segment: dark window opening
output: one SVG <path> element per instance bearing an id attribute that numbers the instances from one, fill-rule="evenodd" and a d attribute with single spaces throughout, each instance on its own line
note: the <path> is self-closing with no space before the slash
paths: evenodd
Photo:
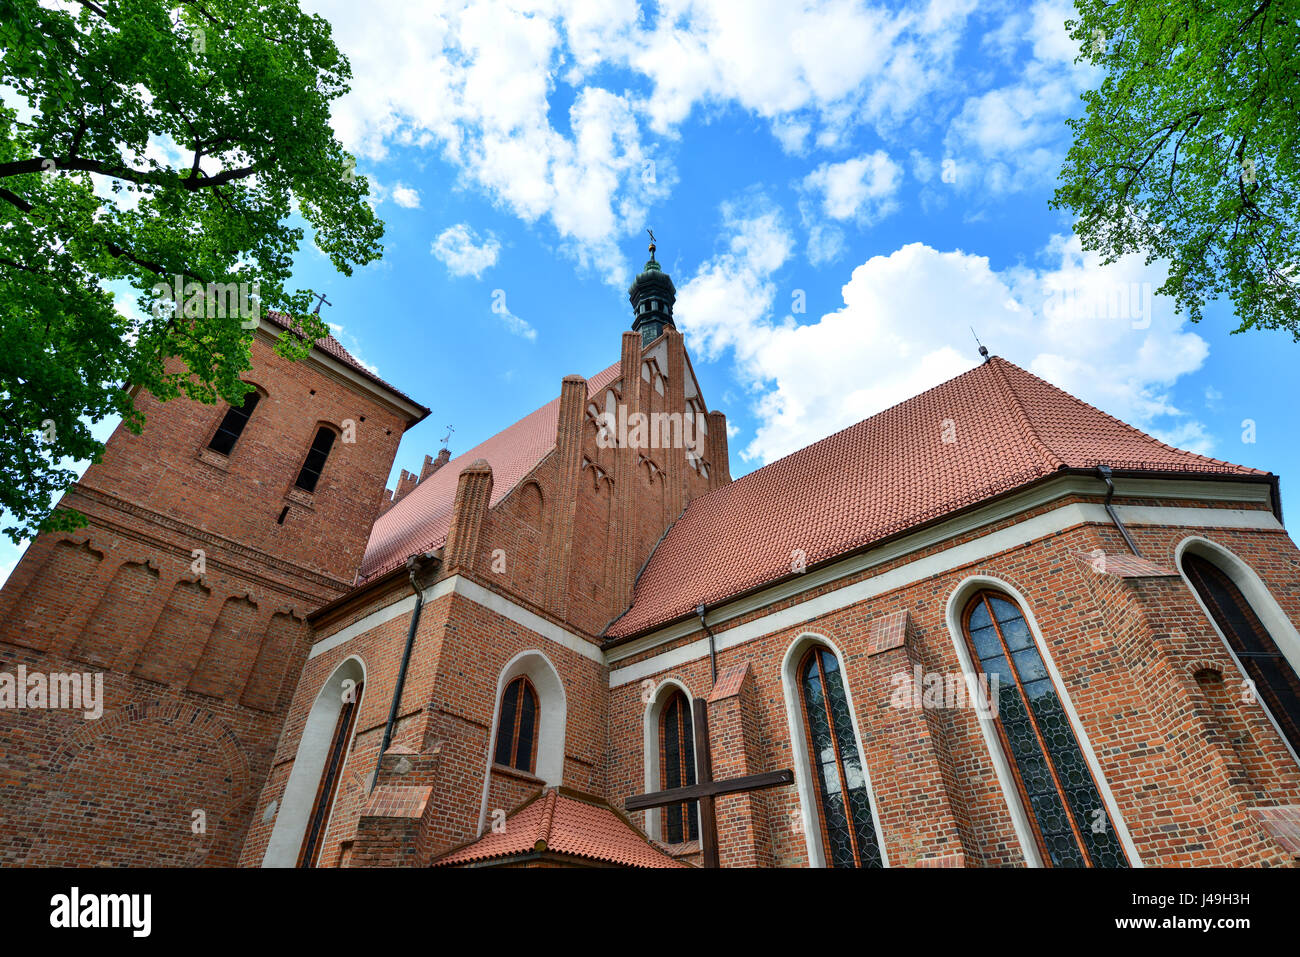
<path id="1" fill-rule="evenodd" d="M 303 466 L 294 485 L 307 492 L 314 492 L 335 439 L 335 433 L 329 428 L 321 427 L 316 434 Z"/>
<path id="2" fill-rule="evenodd" d="M 510 682 L 502 697 L 497 743 L 494 755 L 495 763 L 529 773 L 534 773 L 537 740 L 538 702 L 536 692 L 526 677 L 520 676 Z"/>
<path id="3" fill-rule="evenodd" d="M 231 405 L 210 442 L 208 448 L 223 455 L 229 455 L 247 424 L 260 399 L 260 394 L 255 390 L 251 390 L 244 397 L 241 406 Z"/>
<path id="4" fill-rule="evenodd" d="M 692 715 L 685 694 L 678 689 L 663 707 L 660 725 L 660 784 L 666 790 L 696 784 Z M 698 802 L 690 801 L 668 806 L 663 809 L 664 823 L 664 841 L 674 843 L 698 839 Z"/>

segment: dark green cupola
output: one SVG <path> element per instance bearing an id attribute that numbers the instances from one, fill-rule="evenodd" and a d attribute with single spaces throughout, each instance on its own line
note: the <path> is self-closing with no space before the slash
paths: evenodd
<path id="1" fill-rule="evenodd" d="M 675 287 L 669 276 L 663 272 L 655 258 L 656 244 L 652 241 L 649 246 L 650 258 L 629 289 L 629 297 L 634 313 L 633 330 L 641 334 L 644 347 L 659 337 L 667 326 L 675 326 L 673 320 L 673 308 L 675 301 Z"/>

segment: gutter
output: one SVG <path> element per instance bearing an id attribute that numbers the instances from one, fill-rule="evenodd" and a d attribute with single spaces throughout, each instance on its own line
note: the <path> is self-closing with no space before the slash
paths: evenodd
<path id="1" fill-rule="evenodd" d="M 415 593 L 416 601 L 410 620 L 407 636 L 381 745 L 369 789 L 371 793 L 376 785 L 383 756 L 391 745 L 393 731 L 397 718 L 411 654 L 424 600 L 424 592 L 419 582 L 419 574 L 426 567 L 435 573 L 440 566 L 442 559 L 441 550 L 410 556 L 405 565 L 411 585 Z"/>
<path id="2" fill-rule="evenodd" d="M 717 669 L 716 646 L 714 633 L 709 627 L 706 621 L 706 605 L 702 603 L 696 607 L 696 614 L 702 627 L 708 636 L 712 678 L 713 685 L 716 685 L 717 675 Z"/>
<path id="3" fill-rule="evenodd" d="M 1112 469 L 1106 465 L 1097 465 L 1097 472 L 1107 486 L 1107 492 L 1103 504 L 1104 508 L 1133 554 L 1138 557 L 1144 557 L 1112 505 L 1112 500 L 1115 493 L 1115 489 L 1112 479 Z"/>

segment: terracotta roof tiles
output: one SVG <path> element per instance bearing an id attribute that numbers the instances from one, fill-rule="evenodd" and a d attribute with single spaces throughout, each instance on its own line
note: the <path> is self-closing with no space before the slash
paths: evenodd
<path id="1" fill-rule="evenodd" d="M 995 357 L 970 371 L 693 500 L 659 544 L 636 583 L 632 607 L 606 631 L 608 639 L 636 634 L 690 614 L 701 603 L 712 604 L 790 575 L 800 552 L 806 566 L 813 566 L 1047 476 L 1063 468 L 1089 469 L 1104 464 L 1117 470 L 1244 475 L 1268 474 L 1167 446 L 1000 358 Z"/>
<path id="2" fill-rule="evenodd" d="M 480 458 L 486 460 L 493 471 L 493 487 L 489 507 L 496 507 L 555 446 L 560 401 L 559 397 L 471 449 L 453 459 L 430 475 L 375 521 L 362 562 L 359 579 L 364 581 L 389 571 L 401 564 L 411 555 L 444 545 L 449 528 L 459 474 Z M 620 365 L 616 363 L 589 380 L 588 389 L 592 395 L 609 386 L 619 377 Z"/>
<path id="3" fill-rule="evenodd" d="M 603 801 L 565 789 L 549 788 L 509 814 L 501 831 L 490 831 L 477 840 L 454 850 L 435 861 L 433 866 L 461 865 L 541 851 L 547 851 L 609 864 L 647 868 L 684 867 L 688 865 L 673 859 Z"/>

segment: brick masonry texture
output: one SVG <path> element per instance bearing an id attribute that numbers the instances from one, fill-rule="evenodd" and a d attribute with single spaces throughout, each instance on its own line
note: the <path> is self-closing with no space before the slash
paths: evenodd
<path id="1" fill-rule="evenodd" d="M 628 796 L 647 790 L 647 722 L 668 680 L 707 702 L 715 778 L 791 768 L 807 784 L 791 733 L 804 719 L 783 669 L 814 642 L 838 653 L 885 852 L 891 867 L 1020 867 L 1028 862 L 979 717 L 973 707 L 898 707 L 898 676 L 963 670 L 948 612 L 952 596 L 972 575 L 997 580 L 1022 596 L 1135 853 L 1145 865 L 1296 865 L 1300 768 L 1259 704 L 1241 695 L 1242 675 L 1178 571 L 1177 547 L 1192 534 L 1218 544 L 1252 568 L 1290 622 L 1300 622 L 1300 552 L 1280 529 L 1218 527 L 1216 509 L 1267 517 L 1263 502 L 1199 495 L 1191 482 L 1172 482 L 1164 498 L 1115 496 L 1115 504 L 1203 509 L 1206 523 L 1130 525 L 1144 558 L 1133 557 L 1112 523 L 1089 520 L 1022 540 L 989 555 L 729 646 L 728 632 L 928 558 L 1071 506 L 1098 506 L 1102 495 L 1075 491 L 940 539 L 716 624 L 718 682 L 707 654 L 669 667 L 663 655 L 708 638 L 701 627 L 630 655 L 605 634 L 627 612 L 653 554 L 659 581 L 672 579 L 659 548 L 683 512 L 729 483 L 725 416 L 711 411 L 702 469 L 679 448 L 601 447 L 594 415 L 613 402 L 629 411 L 686 413 L 692 372 L 681 336 L 672 327 L 654 344 L 625 333 L 615 365 L 591 381 L 572 375 L 557 382 L 552 437 L 530 435 L 539 457 L 525 467 L 492 451 L 433 464 L 403 480 L 397 497 L 383 488 L 407 419 L 367 391 L 307 363 L 284 363 L 259 338 L 251 378 L 266 394 L 228 459 L 204 448 L 225 409 L 180 401 L 147 405 L 145 436 L 120 435 L 64 501 L 90 517 L 86 530 L 37 538 L 0 594 L 0 670 L 103 671 L 107 703 L 98 722 L 63 711 L 0 711 L 0 864 L 262 865 L 276 836 L 310 811 L 289 785 L 319 728 L 323 691 L 344 667 L 365 677 L 321 843 L 319 866 L 428 866 L 490 834 L 494 818 L 560 807 L 554 785 L 585 794 L 581 820 L 615 822 L 573 851 L 504 866 L 619 863 L 619 847 L 637 846 L 640 863 L 701 862 L 697 847 L 642 846 L 652 823 L 645 811 L 618 817 Z M 722 865 L 796 867 L 812 864 L 806 823 L 820 813 L 801 804 L 801 787 L 778 787 L 717 801 Z M 492 765 L 499 691 L 522 668 L 537 688 L 543 713 L 536 769 L 526 772 Z M 357 443 L 336 446 L 313 496 L 290 488 L 316 427 L 356 421 Z M 387 752 L 380 754 L 410 629 L 415 593 L 394 536 L 432 552 L 412 575 L 425 594 Z M 612 668 L 643 664 L 652 671 L 611 687 Z M 191 572 L 193 548 L 205 549 L 206 573 Z M 464 850 L 454 861 L 486 863 L 492 856 Z M 709 567 L 741 560 L 720 546 Z M 206 811 L 206 831 L 193 833 L 193 811 Z M 369 548 L 372 572 L 357 584 Z M 1242 483 L 1268 478 L 1239 469 Z"/>

